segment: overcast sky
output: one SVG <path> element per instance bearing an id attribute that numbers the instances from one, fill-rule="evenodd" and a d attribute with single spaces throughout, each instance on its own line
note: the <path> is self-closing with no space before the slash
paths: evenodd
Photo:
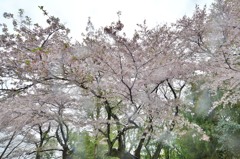
<path id="1" fill-rule="evenodd" d="M 31 17 L 34 23 L 45 23 L 45 19 L 43 15 L 38 6 L 43 6 L 47 10 L 49 14 L 60 18 L 62 22 L 66 24 L 71 30 L 72 35 L 74 39 L 79 39 L 81 33 L 85 31 L 86 26 L 89 16 L 96 28 L 103 26 L 109 25 L 113 21 L 118 20 L 117 14 L 118 10 L 122 12 L 121 19 L 125 26 L 125 32 L 130 35 L 136 27 L 136 23 L 142 23 L 145 18 L 148 25 L 152 27 L 158 24 L 169 23 L 174 22 L 178 19 L 185 15 L 190 15 L 194 10 L 196 4 L 199 4 L 202 8 L 205 4 L 209 7 L 213 0 L 0 0 L 0 12 L 1 16 L 4 12 L 18 13 L 17 12 L 19 8 L 24 9 L 26 14 Z M 4 19 L 0 18 L 0 23 Z"/>

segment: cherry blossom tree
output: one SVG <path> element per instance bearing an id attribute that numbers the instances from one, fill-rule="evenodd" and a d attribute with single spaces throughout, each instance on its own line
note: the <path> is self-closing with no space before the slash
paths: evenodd
<path id="1" fill-rule="evenodd" d="M 1 24 L 2 30 L 0 45 L 1 58 L 0 75 L 0 126 L 5 148 L 1 156 L 20 155 L 16 152 L 21 150 L 21 154 L 41 158 L 49 152 L 54 153 L 60 152 L 63 159 L 70 158 L 74 152 L 69 142 L 70 131 L 78 132 L 87 129 L 92 136 L 102 136 L 107 147 L 106 155 L 121 158 L 140 158 L 144 156 L 153 159 L 159 158 L 161 152 L 166 145 L 171 146 L 173 138 L 181 134 L 181 129 L 186 126 L 197 129 L 200 134 L 206 138 L 206 134 L 198 125 L 189 123 L 182 114 L 186 110 L 184 100 L 193 83 L 197 83 L 201 80 L 210 81 L 212 85 L 202 84 L 213 91 L 220 88 L 228 92 L 222 97 L 225 101 L 234 103 L 238 101 L 239 69 L 238 40 L 239 28 L 238 20 L 239 12 L 237 0 L 217 0 L 208 14 L 206 8 L 200 9 L 197 5 L 193 16 L 189 17 L 185 16 L 172 25 L 162 25 L 149 29 L 146 21 L 139 25 L 132 38 L 126 36 L 123 32 L 124 25 L 118 12 L 118 20 L 110 25 L 96 30 L 89 19 L 82 43 L 72 41 L 68 34 L 70 30 L 63 25 L 58 18 L 49 15 L 43 6 L 38 6 L 46 18 L 46 27 L 42 27 L 38 24 L 33 24 L 30 18 L 24 15 L 23 10 L 19 10 L 19 19 L 15 18 L 13 14 L 4 13 L 4 17 L 12 21 L 13 28 L 9 28 L 6 24 Z M 22 146 L 13 147 L 10 145 L 16 145 L 15 138 Z"/>
<path id="2" fill-rule="evenodd" d="M 36 146 L 36 150 L 24 151 L 27 154 L 31 154 L 36 153 L 36 158 L 40 157 L 39 152 L 51 151 L 48 149 L 43 149 L 43 145 L 48 139 L 45 135 L 51 131 L 56 131 L 55 137 L 60 145 L 64 149 L 58 149 L 63 152 L 63 156 L 67 157 L 66 153 L 70 149 L 67 144 L 68 133 L 70 125 L 68 120 L 69 116 L 76 116 L 70 120 L 73 120 L 72 125 L 81 125 L 80 118 L 77 114 L 81 111 L 81 104 L 76 102 L 81 98 L 73 95 L 69 95 L 75 93 L 77 90 L 70 86 L 74 79 L 65 79 L 63 71 L 68 70 L 63 62 L 65 54 L 69 51 L 68 44 L 70 40 L 67 36 L 69 30 L 59 23 L 59 19 L 50 16 L 43 10 L 47 17 L 48 17 L 47 22 L 49 26 L 44 29 L 37 24 L 32 25 L 29 17 L 24 17 L 23 10 L 19 10 L 20 21 L 14 18 L 12 14 L 4 13 L 4 17 L 7 18 L 12 19 L 13 25 L 13 33 L 9 32 L 6 24 L 2 24 L 3 28 L 3 33 L 1 36 L 1 54 L 4 58 L 1 58 L 1 102 L 1 133 L 13 132 L 7 145 L 13 144 L 17 144 L 12 142 L 17 133 L 21 138 L 25 138 L 27 134 L 28 140 L 24 140 L 25 143 L 31 143 Z M 53 44 L 60 47 L 60 48 L 51 47 Z M 5 153 L 11 146 L 6 146 Z M 56 89 L 58 88 L 63 88 L 60 92 Z M 73 109 L 77 108 L 79 111 L 73 111 Z M 54 54 L 53 48 L 57 54 Z M 38 138 L 36 134 L 41 136 Z M 24 132 L 23 134 L 17 132 Z M 68 109 L 71 104 L 72 106 Z M 56 37 L 59 41 L 55 39 Z M 79 124 L 74 124 L 75 122 Z"/>
<path id="3" fill-rule="evenodd" d="M 217 86 L 221 85 L 223 87 L 220 87 L 226 91 L 222 101 L 226 104 L 231 103 L 235 103 L 239 101 L 239 59 L 239 34 L 240 32 L 238 16 L 239 18 L 239 7 L 238 9 L 239 2 L 232 0 L 230 1 L 218 1 L 213 6 L 210 17 L 208 23 L 209 28 L 211 28 L 211 32 L 208 34 L 209 40 L 211 36 L 211 42 L 209 48 L 211 48 L 211 56 L 214 56 L 214 58 L 211 58 L 209 67 L 214 74 L 214 79 Z"/>
<path id="4" fill-rule="evenodd" d="M 93 87 L 90 91 L 97 97 L 103 99 L 106 105 L 105 109 L 108 115 L 108 120 L 114 120 L 120 129 L 115 140 L 111 140 L 108 136 L 110 148 L 114 145 L 110 142 L 117 141 L 119 146 L 126 139 L 122 139 L 128 129 L 142 129 L 141 141 L 135 146 L 134 155 L 139 158 L 141 150 L 147 137 L 152 135 L 155 125 L 163 124 L 165 119 L 171 120 L 173 116 L 177 116 L 179 107 L 178 104 L 181 92 L 185 85 L 185 80 L 192 75 L 197 67 L 195 64 L 182 59 L 190 55 L 183 55 L 177 51 L 185 48 L 178 48 L 177 35 L 166 25 L 155 28 L 151 30 L 147 28 L 146 24 L 139 25 L 140 29 L 135 34 L 132 40 L 120 35 L 123 25 L 120 20 L 114 24 L 103 29 L 107 35 L 97 31 L 95 35 L 91 35 L 90 37 L 86 37 L 85 42 L 88 47 L 90 46 L 91 53 L 91 68 L 97 67 L 92 74 L 97 81 L 93 81 Z M 110 98 L 119 101 L 116 106 L 111 106 Z M 124 113 L 121 115 L 112 113 L 114 109 L 119 109 Z M 104 91 L 97 94 L 96 88 Z M 118 152 L 126 151 L 118 147 Z M 106 42 L 106 38 L 110 38 L 109 43 Z M 107 136 L 109 133 L 100 131 Z M 176 67 L 183 67 L 179 71 Z M 177 85 L 173 86 L 175 80 Z M 108 130 L 112 125 L 108 125 Z M 174 119 L 172 123 L 174 126 Z"/>

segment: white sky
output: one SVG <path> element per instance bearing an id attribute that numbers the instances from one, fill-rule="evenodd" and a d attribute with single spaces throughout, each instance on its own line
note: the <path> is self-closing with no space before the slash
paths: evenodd
<path id="1" fill-rule="evenodd" d="M 111 22 L 118 20 L 117 13 L 118 11 L 122 11 L 121 20 L 124 24 L 124 30 L 128 35 L 133 33 L 137 23 L 142 23 L 145 18 L 147 23 L 151 28 L 159 24 L 175 22 L 176 20 L 180 18 L 184 15 L 191 15 L 195 8 L 195 4 L 199 4 L 201 7 L 205 5 L 209 6 L 215 0 L 0 0 L 0 16 L 5 12 L 11 12 L 16 14 L 19 8 L 24 9 L 26 14 L 31 17 L 34 23 L 38 23 L 42 24 L 45 23 L 45 18 L 40 10 L 37 6 L 43 6 L 47 10 L 49 14 L 60 18 L 62 22 L 66 24 L 71 30 L 71 35 L 75 39 L 80 39 L 81 33 L 85 31 L 86 25 L 89 17 L 90 17 L 96 29 L 101 26 L 105 26 L 110 25 Z M 0 18 L 0 23 L 4 19 Z"/>

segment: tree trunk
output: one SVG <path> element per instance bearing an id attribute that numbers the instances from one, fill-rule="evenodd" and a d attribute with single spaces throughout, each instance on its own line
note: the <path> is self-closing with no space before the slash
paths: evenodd
<path id="1" fill-rule="evenodd" d="M 157 148 L 152 158 L 153 159 L 158 159 L 159 156 L 162 148 L 162 144 L 160 142 L 157 146 Z"/>
<path id="2" fill-rule="evenodd" d="M 137 158 L 138 159 L 140 159 L 141 155 L 140 157 L 141 150 L 143 146 L 147 133 L 143 133 L 141 140 L 140 140 L 137 148 L 134 153 Z"/>
<path id="3" fill-rule="evenodd" d="M 62 152 L 62 159 L 72 159 L 72 153 L 69 149 L 68 146 L 67 148 L 64 148 Z"/>
<path id="4" fill-rule="evenodd" d="M 37 151 L 36 154 L 36 159 L 41 159 L 41 156 L 39 151 Z"/>

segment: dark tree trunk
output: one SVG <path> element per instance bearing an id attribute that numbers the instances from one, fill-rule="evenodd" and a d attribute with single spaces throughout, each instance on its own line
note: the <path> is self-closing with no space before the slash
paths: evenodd
<path id="1" fill-rule="evenodd" d="M 40 152 L 36 152 L 36 159 L 41 159 L 41 157 Z"/>
<path id="2" fill-rule="evenodd" d="M 62 159 L 72 159 L 72 153 L 69 149 L 68 147 L 65 147 L 62 152 Z"/>
<path id="3" fill-rule="evenodd" d="M 155 150 L 153 157 L 151 158 L 153 159 L 158 159 L 162 148 L 162 144 L 160 142 L 157 146 L 156 152 Z"/>
<path id="4" fill-rule="evenodd" d="M 142 137 L 139 143 L 137 148 L 134 153 L 137 158 L 140 159 L 141 155 L 140 156 L 141 150 L 142 148 L 146 137 L 147 133 L 143 133 Z"/>
<path id="5" fill-rule="evenodd" d="M 67 151 L 68 150 L 63 150 L 62 155 L 62 159 L 67 159 L 68 158 Z"/>

